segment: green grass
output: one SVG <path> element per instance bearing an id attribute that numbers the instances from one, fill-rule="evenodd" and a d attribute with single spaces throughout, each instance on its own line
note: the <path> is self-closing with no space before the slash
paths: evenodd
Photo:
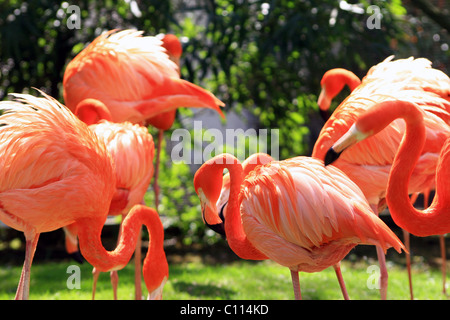
<path id="1" fill-rule="evenodd" d="M 258 262 L 240 261 L 223 264 L 205 264 L 198 258 L 195 262 L 171 263 L 169 279 L 165 287 L 163 296 L 165 300 L 210 299 L 243 299 L 254 300 L 293 299 L 293 294 L 289 270 L 269 261 Z M 67 272 L 67 267 L 74 263 L 70 261 L 62 262 L 37 263 L 32 266 L 30 299 L 39 300 L 91 300 L 92 268 L 86 263 L 80 265 L 81 285 L 80 289 L 67 289 L 67 278 L 72 275 Z M 343 299 L 333 269 L 329 268 L 319 273 L 300 273 L 300 281 L 303 299 L 322 300 Z M 370 274 L 366 269 L 371 265 L 377 263 L 369 259 L 354 263 L 347 261 L 342 261 L 342 270 L 350 298 L 354 300 L 379 300 L 379 291 L 367 288 L 367 284 Z M 416 299 L 449 299 L 442 292 L 442 277 L 439 270 L 419 264 L 413 268 L 414 295 Z M 407 275 L 405 269 L 401 266 L 390 263 L 388 267 L 389 277 L 388 299 L 409 299 Z M 0 300 L 14 299 L 16 286 L 20 276 L 21 266 L 1 266 L 0 271 Z M 124 300 L 133 299 L 134 291 L 134 270 L 131 263 L 119 272 L 119 298 Z M 109 300 L 113 298 L 108 272 L 100 275 L 96 298 Z"/>

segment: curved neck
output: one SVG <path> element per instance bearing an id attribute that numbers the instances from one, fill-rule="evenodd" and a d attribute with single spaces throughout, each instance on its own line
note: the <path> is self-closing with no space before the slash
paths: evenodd
<path id="1" fill-rule="evenodd" d="M 168 266 L 163 247 L 164 235 L 164 231 L 157 212 L 153 209 L 140 205 L 136 205 L 130 211 L 122 223 L 120 235 L 116 249 L 112 251 L 107 251 L 103 246 L 101 240 L 101 233 L 104 223 L 104 219 L 85 218 L 77 220 L 80 251 L 85 259 L 96 268 L 103 272 L 122 269 L 129 261 L 136 248 L 137 238 L 140 233 L 139 231 L 143 223 L 147 227 L 150 237 L 150 244 L 146 256 L 144 260 L 143 273 L 144 280 L 149 291 L 153 291 L 155 285 L 160 284 L 164 278 L 168 276 Z"/>
<path id="2" fill-rule="evenodd" d="M 325 111 L 329 109 L 332 99 L 340 93 L 346 84 L 349 87 L 351 92 L 362 82 L 353 72 L 342 68 L 336 68 L 330 70 L 325 73 L 321 81 L 322 90 L 318 99 L 320 110 Z"/>
<path id="3" fill-rule="evenodd" d="M 447 185 L 450 172 L 448 168 L 450 165 L 450 158 L 445 151 L 447 144 L 442 150 L 437 172 L 436 195 L 430 207 L 422 211 L 418 210 L 413 207 L 409 198 L 408 190 L 409 182 L 415 166 L 420 156 L 425 140 L 425 128 L 422 121 L 418 122 L 417 117 L 412 114 L 421 113 L 417 108 L 405 105 L 407 109 L 408 117 L 403 116 L 406 122 L 406 129 L 404 137 L 394 160 L 389 177 L 386 198 L 391 215 L 396 224 L 407 231 L 417 236 L 426 236 L 446 233 L 450 232 L 450 217 L 445 211 L 449 212 L 449 204 L 445 204 L 445 191 L 442 187 Z M 384 115 L 389 114 L 385 112 Z"/>
<path id="4" fill-rule="evenodd" d="M 113 121 L 112 116 L 110 112 L 104 103 L 96 99 L 89 98 L 83 100 L 77 105 L 74 114 L 82 121 L 88 125 L 95 124 L 102 120 Z"/>
<path id="5" fill-rule="evenodd" d="M 223 175 L 223 170 L 228 168 L 230 176 L 230 193 L 227 206 L 227 212 L 225 222 L 225 231 L 228 243 L 231 249 L 242 259 L 255 260 L 263 260 L 268 258 L 254 247 L 248 239 L 243 229 L 240 211 L 240 205 L 239 196 L 240 190 L 244 177 L 244 172 L 241 164 L 236 158 L 227 154 L 225 154 L 212 159 L 216 159 L 214 169 L 218 171 L 222 177 Z"/>

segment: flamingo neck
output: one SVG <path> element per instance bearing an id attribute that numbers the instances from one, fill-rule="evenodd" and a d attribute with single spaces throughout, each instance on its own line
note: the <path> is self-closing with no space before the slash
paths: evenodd
<path id="1" fill-rule="evenodd" d="M 264 260 L 268 258 L 254 247 L 248 239 L 244 231 L 240 213 L 240 204 L 239 195 L 244 176 L 244 172 L 242 166 L 237 159 L 229 155 L 225 155 L 226 160 L 225 160 L 223 168 L 221 165 L 216 166 L 222 175 L 224 167 L 228 169 L 230 174 L 230 193 L 227 208 L 227 212 L 225 222 L 225 231 L 229 246 L 240 258 L 251 260 Z"/>
<path id="2" fill-rule="evenodd" d="M 420 156 L 425 140 L 425 128 L 422 122 L 418 123 L 414 117 L 405 117 L 406 129 L 404 137 L 394 160 L 389 177 L 386 198 L 391 215 L 397 225 L 411 233 L 417 236 L 425 236 L 448 233 L 450 230 L 450 217 L 442 212 L 444 210 L 448 211 L 449 204 L 444 203 L 445 197 L 441 196 L 447 192 L 442 188 L 446 188 L 450 174 L 448 167 L 450 166 L 450 157 L 444 156 L 445 150 L 445 145 L 442 151 L 438 167 L 436 195 L 430 207 L 422 211 L 418 210 L 413 207 L 409 198 L 408 190 L 409 182 L 415 166 Z M 416 108 L 409 107 L 408 113 L 411 114 L 419 112 Z M 447 164 L 441 164 L 447 162 Z"/>
<path id="3" fill-rule="evenodd" d="M 150 235 L 150 244 L 144 261 L 143 272 L 143 277 L 149 292 L 153 290 L 155 283 L 161 283 L 168 274 L 168 268 L 163 247 L 164 232 L 158 215 L 156 211 L 141 205 L 136 205 L 131 210 L 122 223 L 120 235 L 116 249 L 112 251 L 107 251 L 103 246 L 101 240 L 101 233 L 104 223 L 104 219 L 96 218 L 85 218 L 77 220 L 80 251 L 85 259 L 96 268 L 103 272 L 122 269 L 129 261 L 136 248 L 137 238 L 140 233 L 139 230 L 143 223 L 147 228 Z"/>
<path id="4" fill-rule="evenodd" d="M 333 99 L 343 88 L 346 84 L 352 92 L 359 84 L 360 86 L 361 81 L 354 73 L 348 70 L 340 68 L 336 68 L 329 71 L 324 75 L 324 79 L 321 85 L 326 87 L 327 94 L 330 99 Z"/>

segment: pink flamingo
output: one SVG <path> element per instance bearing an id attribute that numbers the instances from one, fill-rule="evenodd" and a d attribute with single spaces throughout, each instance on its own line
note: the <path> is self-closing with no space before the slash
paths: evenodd
<path id="1" fill-rule="evenodd" d="M 153 162 L 154 148 L 153 139 L 146 128 L 136 124 L 134 125 L 129 122 L 119 123 L 115 123 L 107 121 L 101 121 L 100 123 L 89 126 L 100 139 L 104 141 L 108 150 L 111 154 L 114 160 L 116 172 L 116 192 L 110 207 L 109 215 L 122 215 L 122 222 L 133 206 L 143 202 L 144 197 L 153 175 Z M 134 258 L 135 262 L 135 298 L 140 300 L 142 296 L 141 281 L 141 272 L 140 268 L 141 260 L 141 237 L 139 232 Z M 118 278 L 117 271 L 111 271 L 111 281 L 113 286 L 114 298 L 117 301 L 117 288 Z M 93 299 L 95 298 L 96 284 L 99 274 L 98 270 L 94 269 Z"/>
<path id="2" fill-rule="evenodd" d="M 230 176 L 230 193 L 226 211 L 225 232 L 231 249 L 241 258 L 257 260 L 269 258 L 290 269 L 296 300 L 301 298 L 298 276 L 298 271 L 317 272 L 331 266 L 339 270 L 339 263 L 355 245 L 363 243 L 379 245 L 386 250 L 392 246 L 398 251 L 403 250 L 403 245 L 387 226 L 373 213 L 359 188 L 339 170 L 333 167 L 324 168 L 322 161 L 307 157 L 299 157 L 282 161 L 273 161 L 265 165 L 257 167 L 245 177 L 241 163 L 233 155 L 223 154 L 206 161 L 196 173 L 194 179 L 194 187 L 200 199 L 203 211 L 213 212 L 222 187 L 223 170 L 228 169 Z"/>
<path id="3" fill-rule="evenodd" d="M 134 123 L 145 124 L 149 123 L 159 129 L 154 182 L 156 210 L 158 209 L 159 199 L 158 175 L 159 171 L 159 157 L 163 135 L 163 131 L 171 127 L 175 118 L 175 110 L 180 107 L 196 107 L 209 108 L 215 110 L 224 118 L 221 108 L 225 105 L 210 92 L 180 78 L 178 62 L 182 52 L 181 46 L 177 38 L 169 34 L 162 41 L 156 37 L 142 36 L 142 31 L 126 30 L 120 31 L 112 30 L 99 36 L 70 62 L 65 70 L 63 82 L 63 91 L 65 102 L 68 108 L 77 114 L 81 113 L 87 106 L 88 112 L 101 110 L 114 122 L 121 122 L 128 121 Z M 92 108 L 88 106 L 97 100 L 103 104 L 104 108 Z M 92 114 L 88 116 L 95 121 L 97 114 Z M 105 114 L 101 114 L 97 119 L 106 119 Z"/>
<path id="4" fill-rule="evenodd" d="M 128 122 L 120 123 L 116 123 L 105 120 L 101 120 L 97 123 L 89 124 L 98 120 L 98 118 L 91 118 L 90 115 L 104 116 L 109 120 L 109 115 L 104 110 L 104 105 L 96 100 L 91 103 L 86 104 L 82 111 L 77 115 L 79 119 L 88 124 L 90 129 L 104 142 L 114 161 L 116 173 L 117 188 L 110 207 L 109 215 L 113 216 L 117 215 L 121 215 L 123 220 L 131 208 L 136 204 L 143 203 L 143 199 L 153 175 L 153 166 L 154 146 L 153 139 L 146 128 L 142 126 Z M 135 299 L 141 299 L 142 295 L 140 270 L 141 256 L 141 237 L 138 237 L 134 258 L 135 262 Z M 66 244 L 69 253 L 75 250 L 77 243 L 76 235 L 77 233 L 76 226 L 68 226 L 64 228 L 66 235 Z M 116 270 L 111 271 L 111 281 L 113 289 L 114 299 L 117 300 L 117 287 L 119 278 Z M 95 299 L 96 285 L 100 271 L 94 268 L 93 275 L 94 275 L 93 292 L 92 298 Z M 94 108 L 99 110 L 88 110 Z"/>
<path id="5" fill-rule="evenodd" d="M 24 233 L 26 241 L 26 251 L 24 264 L 15 299 L 29 299 L 30 271 L 34 254 L 40 233 L 52 231 L 73 223 L 77 224 L 80 249 L 83 256 L 90 264 L 102 271 L 107 271 L 120 269 L 127 264 L 135 248 L 137 239 L 136 233 L 143 223 L 148 228 L 151 240 L 147 254 L 144 260 L 143 275 L 150 297 L 159 297 L 168 276 L 168 266 L 163 247 L 164 231 L 157 212 L 153 209 L 138 205 L 132 208 L 122 225 L 121 234 L 117 248 L 112 251 L 105 250 L 101 242 L 101 233 L 116 187 L 114 167 L 111 157 L 105 146 L 91 130 L 64 106 L 48 96 L 37 98 L 30 95 L 16 94 L 17 101 L 1 101 L 0 130 L 0 176 L 0 219 L 9 226 Z"/>
<path id="6" fill-rule="evenodd" d="M 450 135 L 449 119 L 450 113 L 450 101 L 447 96 L 450 91 L 450 78 L 440 71 L 431 68 L 431 62 L 423 58 L 415 59 L 400 59 L 392 62 L 392 57 L 388 57 L 385 61 L 371 68 L 358 87 L 342 102 L 324 126 L 314 147 L 312 156 L 320 159 L 324 159 L 326 152 L 351 126 L 356 120 L 359 115 L 378 102 L 394 99 L 401 99 L 415 103 L 420 106 L 425 113 L 425 123 L 427 130 L 427 142 L 412 178 L 410 186 L 410 194 L 434 189 L 434 173 L 441 148 L 444 142 Z M 385 195 L 390 167 L 403 135 L 404 129 L 404 122 L 398 120 L 393 122 L 384 130 L 377 135 L 361 142 L 336 161 L 335 165 L 348 175 L 361 189 L 368 200 L 374 212 L 377 213 L 383 209 L 385 204 Z M 388 276 L 385 264 L 385 258 L 381 248 L 376 248 L 380 265 L 380 292 L 382 299 L 386 299 L 387 295 Z"/>
<path id="7" fill-rule="evenodd" d="M 416 165 L 419 160 L 426 141 L 426 132 L 424 124 L 424 114 L 416 105 L 408 101 L 401 101 L 397 100 L 379 103 L 360 116 L 357 121 L 345 135 L 332 146 L 327 155 L 327 164 L 333 162 L 343 151 L 356 143 L 376 134 L 396 119 L 401 118 L 406 122 L 405 136 L 394 159 L 389 177 L 386 199 L 392 217 L 398 226 L 417 236 L 442 235 L 450 232 L 449 205 L 450 193 L 447 187 L 450 174 L 448 170 L 450 163 L 450 137 L 442 148 L 437 166 L 436 177 L 436 195 L 431 205 L 422 211 L 416 210 L 409 201 L 405 201 L 409 193 L 408 187 Z M 443 291 L 445 294 L 445 268 L 444 271 Z"/>

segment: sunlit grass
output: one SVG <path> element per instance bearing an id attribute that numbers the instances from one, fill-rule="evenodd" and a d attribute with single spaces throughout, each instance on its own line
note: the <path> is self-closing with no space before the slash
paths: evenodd
<path id="1" fill-rule="evenodd" d="M 283 300 L 293 299 L 293 294 L 289 270 L 269 261 L 258 262 L 238 261 L 225 264 L 206 264 L 200 261 L 170 264 L 169 280 L 164 289 L 164 299 L 171 300 L 203 299 L 208 300 L 216 299 Z M 68 289 L 67 282 L 72 273 L 67 273 L 67 267 L 75 263 L 68 261 L 57 263 L 37 263 L 32 267 L 30 299 L 39 300 L 90 300 L 92 293 L 92 268 L 86 263 L 80 265 L 80 289 Z M 319 273 L 299 273 L 303 300 L 328 300 L 343 299 L 333 269 L 329 268 Z M 341 267 L 350 298 L 356 300 L 379 300 L 378 290 L 368 288 L 369 274 L 366 269 L 377 262 L 370 260 L 355 262 L 343 261 Z M 442 277 L 439 270 L 416 265 L 413 269 L 414 294 L 416 299 L 449 299 L 442 292 Z M 392 263 L 388 265 L 389 280 L 388 299 L 409 299 L 407 275 L 403 267 Z M 0 271 L 0 300 L 13 299 L 21 270 L 21 266 L 1 266 Z M 132 263 L 119 272 L 119 299 L 127 300 L 134 298 L 134 269 Z M 108 300 L 112 299 L 112 290 L 108 273 L 101 273 L 96 298 Z"/>

